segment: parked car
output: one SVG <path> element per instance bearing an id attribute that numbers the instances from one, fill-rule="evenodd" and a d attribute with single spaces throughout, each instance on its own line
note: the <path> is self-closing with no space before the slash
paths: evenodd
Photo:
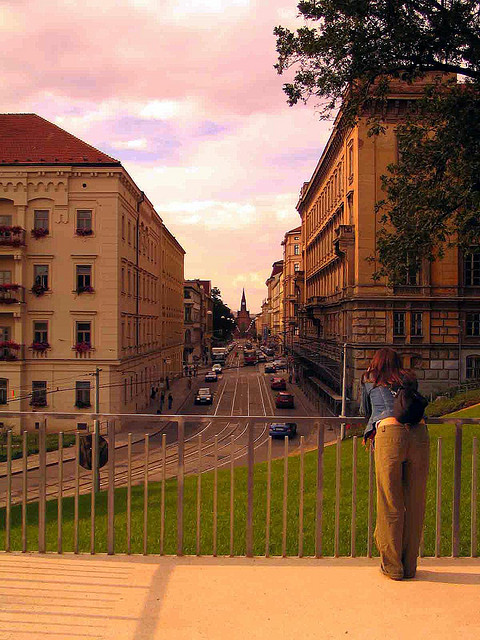
<path id="1" fill-rule="evenodd" d="M 287 366 L 286 360 L 278 359 L 273 362 L 273 364 L 277 370 L 285 370 Z"/>
<path id="2" fill-rule="evenodd" d="M 257 358 L 258 362 L 266 362 L 267 358 L 263 352 L 259 352 L 258 354 L 257 352 Z"/>
<path id="3" fill-rule="evenodd" d="M 195 404 L 212 404 L 213 402 L 213 395 L 210 390 L 209 388 L 200 388 L 197 393 L 196 397 L 195 398 Z"/>
<path id="4" fill-rule="evenodd" d="M 212 366 L 212 372 L 216 372 L 217 375 L 222 373 L 222 366 L 219 364 L 217 363 Z"/>
<path id="5" fill-rule="evenodd" d="M 216 371 L 210 371 L 206 373 L 205 377 L 205 381 L 208 382 L 215 382 L 219 379 L 218 378 Z"/>
<path id="6" fill-rule="evenodd" d="M 293 437 L 297 434 L 297 423 L 284 422 L 282 423 L 274 423 L 270 424 L 269 429 L 269 435 L 273 437 L 286 437 L 284 436 Z"/>
<path id="7" fill-rule="evenodd" d="M 271 379 L 271 389 L 274 390 L 282 390 L 282 391 L 286 390 L 286 382 L 284 378 L 276 377 L 275 377 Z"/>
<path id="8" fill-rule="evenodd" d="M 286 392 L 280 392 L 276 397 L 275 402 L 277 408 L 294 408 L 294 398 L 293 394 Z"/>
<path id="9" fill-rule="evenodd" d="M 276 367 L 272 364 L 266 364 L 265 367 L 265 373 L 276 373 Z"/>

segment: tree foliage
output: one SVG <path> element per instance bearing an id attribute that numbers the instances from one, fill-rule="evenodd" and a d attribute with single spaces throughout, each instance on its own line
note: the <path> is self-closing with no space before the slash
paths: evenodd
<path id="1" fill-rule="evenodd" d="M 464 248 L 480 242 L 480 2 L 471 0 L 411 0 L 407 2 L 392 0 L 305 0 L 298 4 L 299 14 L 305 18 L 305 25 L 294 33 L 283 27 L 276 27 L 278 62 L 275 69 L 281 74 L 291 67 L 296 68 L 293 82 L 283 85 L 290 105 L 315 97 L 322 119 L 328 118 L 341 104 L 345 125 L 353 124 L 359 116 L 368 116 L 371 136 L 384 130 L 382 115 L 392 80 L 397 79 L 410 83 L 427 76 L 423 98 L 419 99 L 396 129 L 399 154 L 398 163 L 388 167 L 389 173 L 382 177 L 385 196 L 377 205 L 383 225 L 377 237 L 376 253 L 372 260 L 378 260 L 375 277 L 386 276 L 392 284 L 405 281 L 413 255 L 415 262 L 442 257 L 447 246 L 455 243 Z M 463 83 L 456 82 L 457 73 L 463 75 Z"/>
<path id="2" fill-rule="evenodd" d="M 423 99 L 419 100 L 409 117 L 397 127 L 399 162 L 389 166 L 389 174 L 382 177 L 386 197 L 376 205 L 382 213 L 383 226 L 378 234 L 377 247 L 381 265 L 376 276 L 386 275 L 392 283 L 405 281 L 408 260 L 398 258 L 413 255 L 418 262 L 423 258 L 431 260 L 443 257 L 445 247 L 455 244 L 464 249 L 479 244 L 480 234 L 480 93 L 474 84 L 439 83 L 428 87 Z"/>
<path id="3" fill-rule="evenodd" d="M 213 302 L 213 326 L 214 336 L 222 340 L 228 339 L 232 333 L 233 323 L 230 319 L 233 319 L 233 315 L 229 307 L 223 302 L 220 289 L 217 287 L 212 287 L 211 295 Z"/>
<path id="4" fill-rule="evenodd" d="M 298 5 L 299 14 L 305 18 L 306 24 L 295 32 L 280 26 L 276 27 L 278 62 L 275 67 L 280 74 L 294 65 L 296 70 L 293 82 L 284 85 L 290 106 L 314 96 L 319 99 L 322 117 L 328 117 L 348 92 L 350 96 L 348 107 L 358 114 L 364 100 L 372 96 L 372 90 L 380 97 L 388 90 L 388 76 L 412 80 L 428 72 L 458 73 L 480 81 L 480 2 L 472 0 L 411 0 L 405 3 L 394 0 L 303 0 Z"/>

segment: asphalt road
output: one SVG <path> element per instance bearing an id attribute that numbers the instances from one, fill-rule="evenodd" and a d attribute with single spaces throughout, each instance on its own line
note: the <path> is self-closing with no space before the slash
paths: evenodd
<path id="1" fill-rule="evenodd" d="M 215 436 L 218 467 L 229 465 L 233 456 L 235 466 L 245 464 L 249 429 L 253 429 L 255 462 L 266 460 L 269 436 L 268 427 L 272 420 L 261 416 L 278 416 L 278 421 L 297 421 L 297 437 L 290 439 L 289 449 L 292 453 L 300 448 L 300 436 L 304 436 L 306 446 L 314 446 L 315 440 L 313 420 L 302 420 L 297 417 L 315 416 L 306 399 L 295 384 L 289 384 L 287 372 L 276 374 L 287 379 L 287 390 L 295 395 L 295 409 L 276 409 L 275 404 L 276 391 L 270 389 L 271 374 L 265 374 L 263 363 L 253 366 L 244 366 L 241 355 L 236 359 L 234 349 L 229 356 L 225 367 L 217 382 L 205 383 L 204 376 L 192 378 L 192 387 L 182 407 L 182 414 L 193 417 L 185 422 L 185 473 L 205 472 L 214 468 L 215 458 Z M 178 468 L 177 441 L 177 425 L 173 422 L 160 422 L 166 418 L 159 417 L 154 423 L 145 424 L 145 432 L 153 435 L 148 435 L 148 479 L 154 481 L 176 475 Z M 145 476 L 145 442 L 133 444 L 130 463 L 127 454 L 127 447 L 117 448 L 115 456 L 115 486 L 127 485 L 129 463 L 131 471 L 132 484 L 143 483 Z M 63 462 L 62 495 L 73 495 L 75 487 L 75 461 Z M 59 485 L 59 472 L 58 465 L 47 467 L 47 498 L 57 497 Z M 39 470 L 30 470 L 28 474 L 28 500 L 38 500 Z M 197 390 L 202 387 L 209 387 L 215 396 L 212 405 L 195 405 L 194 400 Z M 19 502 L 22 496 L 22 475 L 18 474 L 12 477 L 12 503 Z M 91 492 L 91 472 L 81 469 L 79 483 L 79 493 Z M 272 457 L 284 456 L 284 439 L 273 439 L 272 444 Z M 108 464 L 100 473 L 101 489 L 108 487 Z M 5 504 L 6 482 L 4 478 L 0 482 L 1 504 Z M 326 441 L 334 439 L 336 433 L 326 430 Z M 162 436 L 165 432 L 165 457 L 162 446 Z M 195 420 L 195 416 L 207 416 L 207 419 Z M 331 414 L 326 408 L 324 416 Z"/>

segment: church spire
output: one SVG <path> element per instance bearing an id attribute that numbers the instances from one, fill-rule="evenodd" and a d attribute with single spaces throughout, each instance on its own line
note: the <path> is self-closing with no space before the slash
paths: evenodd
<path id="1" fill-rule="evenodd" d="M 246 302 L 245 291 L 243 287 L 243 290 L 241 302 L 241 311 L 246 311 Z"/>

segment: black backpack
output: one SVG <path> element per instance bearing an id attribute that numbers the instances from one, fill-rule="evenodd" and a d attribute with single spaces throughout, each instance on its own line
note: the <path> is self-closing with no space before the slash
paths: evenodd
<path id="1" fill-rule="evenodd" d="M 418 392 L 416 382 L 404 381 L 402 385 L 391 390 L 394 396 L 393 411 L 393 416 L 399 423 L 412 426 L 418 424 L 424 416 L 425 409 L 430 402 Z"/>

